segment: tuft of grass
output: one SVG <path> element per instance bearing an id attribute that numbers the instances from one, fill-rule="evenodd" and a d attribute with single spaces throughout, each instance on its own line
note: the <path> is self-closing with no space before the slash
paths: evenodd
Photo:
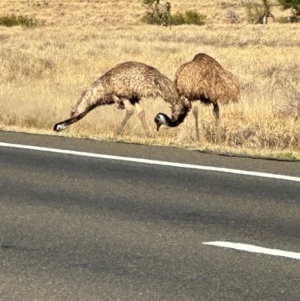
<path id="1" fill-rule="evenodd" d="M 181 12 L 177 12 L 173 15 L 171 17 L 171 24 L 174 25 L 181 25 L 185 24 L 190 25 L 204 25 L 205 23 L 206 15 L 198 13 L 197 11 L 193 10 L 188 10 L 183 13 Z"/>
<path id="2" fill-rule="evenodd" d="M 228 10 L 226 15 L 226 19 L 232 24 L 237 24 L 241 23 L 241 19 L 238 13 L 233 10 Z"/>
<path id="3" fill-rule="evenodd" d="M 171 2 L 162 3 L 158 0 L 143 0 L 144 5 L 147 9 L 140 20 L 146 24 L 167 26 L 172 25 L 181 25 L 185 24 L 189 25 L 193 24 L 194 25 L 204 25 L 205 23 L 206 16 L 197 12 L 196 10 L 188 10 L 183 13 L 181 12 L 177 12 L 173 15 L 171 12 Z"/>
<path id="4" fill-rule="evenodd" d="M 0 25 L 8 27 L 17 26 L 23 26 L 28 28 L 32 28 L 37 27 L 37 26 L 42 24 L 42 22 L 38 21 L 34 16 L 22 15 L 16 15 L 13 14 L 9 15 L 0 17 Z"/>
<path id="5" fill-rule="evenodd" d="M 277 18 L 276 21 L 277 22 L 282 24 L 291 23 L 291 21 L 290 17 L 284 16 L 280 16 L 282 17 Z"/>

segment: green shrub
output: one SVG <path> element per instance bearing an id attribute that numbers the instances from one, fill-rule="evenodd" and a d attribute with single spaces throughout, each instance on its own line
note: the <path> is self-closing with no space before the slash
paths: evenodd
<path id="1" fill-rule="evenodd" d="M 179 12 L 176 12 L 173 16 L 172 14 L 171 21 L 172 25 L 178 25 L 185 24 L 185 21 L 184 14 Z"/>
<path id="2" fill-rule="evenodd" d="M 283 10 L 291 9 L 292 15 L 290 18 L 290 22 L 294 23 L 296 22 L 300 22 L 300 0 L 277 0 L 280 5 L 281 5 Z"/>
<path id="3" fill-rule="evenodd" d="M 206 16 L 201 14 L 196 11 L 192 10 L 185 11 L 184 13 L 180 12 L 176 12 L 173 16 L 171 13 L 171 3 L 167 2 L 163 3 L 164 0 L 143 0 L 143 5 L 146 9 L 146 11 L 143 15 L 141 19 L 142 22 L 149 24 L 164 25 L 164 26 L 188 24 L 203 25 L 205 20 Z"/>
<path id="4" fill-rule="evenodd" d="M 256 3 L 252 4 L 251 3 L 247 3 L 246 5 L 245 3 L 246 14 L 247 12 L 247 18 L 248 22 L 252 24 L 256 24 L 260 23 L 260 20 L 262 20 L 265 14 L 262 6 Z"/>
<path id="5" fill-rule="evenodd" d="M 25 27 L 32 28 L 37 26 L 40 24 L 41 24 L 37 19 L 32 16 L 23 15 L 19 15 L 17 16 L 13 14 L 9 15 L 0 17 L 0 25 L 9 27 L 14 26 L 18 26 L 20 25 Z"/>
<path id="6" fill-rule="evenodd" d="M 204 25 L 205 23 L 206 16 L 197 12 L 198 11 L 190 10 L 189 10 L 184 13 L 180 12 L 176 12 L 175 14 L 171 16 L 171 24 L 174 25 L 190 24 L 199 25 Z"/>
<path id="7" fill-rule="evenodd" d="M 299 23 L 300 21 L 300 15 L 293 15 L 290 17 L 291 23 Z"/>
<path id="8" fill-rule="evenodd" d="M 271 17 L 275 19 L 271 12 L 271 6 L 272 6 L 269 1 L 270 0 L 261 0 L 261 3 L 247 3 L 243 4 L 246 10 L 247 18 L 249 23 L 256 24 L 262 24 L 264 21 L 267 22 L 267 18 Z"/>
<path id="9" fill-rule="evenodd" d="M 142 22 L 149 24 L 163 25 L 166 26 L 170 25 L 171 13 L 171 4 L 168 2 L 164 3 L 164 4 L 160 3 L 160 0 L 143 0 L 143 3 L 146 8 L 146 12 L 143 15 L 141 19 Z"/>
<path id="10" fill-rule="evenodd" d="M 279 23 L 285 24 L 286 23 L 291 23 L 291 21 L 289 17 L 280 17 L 275 20 Z"/>

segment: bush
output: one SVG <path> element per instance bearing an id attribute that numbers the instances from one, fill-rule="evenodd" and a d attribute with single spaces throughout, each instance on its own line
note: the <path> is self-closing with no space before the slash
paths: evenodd
<path id="1" fill-rule="evenodd" d="M 254 24 L 258 24 L 263 18 L 265 14 L 264 10 L 262 6 L 256 3 L 252 4 L 247 3 L 246 5 L 245 3 L 245 7 L 247 15 L 247 19 L 249 23 Z"/>
<path id="2" fill-rule="evenodd" d="M 14 26 L 18 26 L 20 25 L 26 27 L 32 28 L 38 26 L 40 23 L 37 19 L 31 16 L 24 15 L 26 16 L 21 15 L 17 16 L 13 14 L 12 15 L 4 16 L 0 17 L 0 25 L 9 27 Z"/>
<path id="3" fill-rule="evenodd" d="M 171 16 L 171 24 L 174 25 L 190 24 L 199 25 L 204 25 L 205 23 L 206 16 L 197 12 L 198 11 L 191 10 L 189 10 L 184 13 L 178 12 Z"/>
<path id="4" fill-rule="evenodd" d="M 290 18 L 290 20 L 292 23 L 296 22 L 300 22 L 300 0 L 277 0 L 278 2 L 281 6 L 283 10 L 290 9 L 291 9 L 292 15 Z"/>
<path id="5" fill-rule="evenodd" d="M 143 0 L 143 3 L 147 10 L 141 18 L 142 22 L 149 24 L 163 25 L 166 26 L 170 25 L 171 15 L 171 4 L 168 2 L 164 3 L 166 4 L 162 4 L 161 5 L 160 0 Z"/>
<path id="6" fill-rule="evenodd" d="M 206 16 L 199 13 L 193 10 L 189 10 L 183 13 L 182 12 L 178 12 L 173 15 L 171 13 L 171 2 L 162 3 L 161 4 L 162 0 L 143 0 L 143 4 L 146 8 L 146 12 L 142 15 L 141 21 L 148 24 L 165 25 L 163 26 L 188 24 L 203 25 L 205 20 Z"/>
<path id="7" fill-rule="evenodd" d="M 246 10 L 248 22 L 254 24 L 261 24 L 265 21 L 266 22 L 269 17 L 275 18 L 271 13 L 271 5 L 269 1 L 270 0 L 261 0 L 262 4 L 256 3 L 247 3 L 243 4 Z"/>
<path id="8" fill-rule="evenodd" d="M 291 23 L 290 17 L 280 17 L 276 19 L 277 22 L 282 24 Z"/>

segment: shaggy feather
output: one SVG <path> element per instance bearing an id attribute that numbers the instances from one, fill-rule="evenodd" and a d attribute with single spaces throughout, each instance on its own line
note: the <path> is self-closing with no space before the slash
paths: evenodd
<path id="1" fill-rule="evenodd" d="M 185 118 L 192 106 L 192 102 L 199 100 L 206 104 L 213 104 L 213 111 L 218 127 L 220 116 L 218 102 L 225 103 L 238 101 L 239 91 L 240 93 L 239 83 L 238 79 L 231 73 L 223 68 L 216 60 L 204 53 L 199 53 L 194 57 L 192 61 L 185 63 L 179 67 L 176 73 L 174 82 L 178 93 L 180 97 L 180 103 L 174 104 L 172 107 L 172 115 L 171 120 L 167 115 L 160 113 L 156 116 L 155 121 L 157 125 L 157 131 L 162 124 L 173 127 L 179 125 Z M 198 112 L 197 107 L 193 111 L 195 122 L 197 139 L 199 139 Z"/>
<path id="2" fill-rule="evenodd" d="M 237 103 L 240 90 L 238 79 L 233 74 L 222 67 L 216 60 L 204 53 L 198 53 L 193 59 L 193 60 L 182 65 L 178 69 L 175 75 L 175 84 L 178 94 L 186 98 L 190 101 L 199 100 L 205 103 L 211 103 L 216 104 L 219 102 L 225 104 L 232 101 Z"/>
<path id="3" fill-rule="evenodd" d="M 75 107 L 71 112 L 71 118 L 61 122 L 55 125 L 54 130 L 63 129 L 65 128 L 61 124 L 68 125 L 78 121 L 94 108 L 98 106 L 115 104 L 117 108 L 125 108 L 123 101 L 128 100 L 133 105 L 137 104 L 143 98 L 147 98 L 151 97 L 155 98 L 160 97 L 172 106 L 182 106 L 181 102 L 176 90 L 173 82 L 154 67 L 138 62 L 126 62 L 117 65 L 108 71 L 93 83 L 90 88 L 84 91 L 81 96 Z M 125 125 L 131 115 L 128 113 L 122 123 L 119 132 Z M 145 129 L 147 132 L 147 126 L 146 126 L 143 114 L 140 114 L 142 122 Z"/>

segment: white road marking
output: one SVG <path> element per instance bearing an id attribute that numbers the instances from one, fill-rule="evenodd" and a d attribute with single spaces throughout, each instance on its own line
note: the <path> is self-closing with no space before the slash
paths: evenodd
<path id="1" fill-rule="evenodd" d="M 234 169 L 205 166 L 189 164 L 171 162 L 145 159 L 128 157 L 115 156 L 100 154 L 84 152 L 68 150 L 58 149 L 53 148 L 41 147 L 27 145 L 15 144 L 0 142 L 0 146 L 5 147 L 17 148 L 56 153 L 67 154 L 79 156 L 83 156 L 103 159 L 124 161 L 140 163 L 156 165 L 170 166 L 175 167 L 202 170 L 220 172 L 251 176 L 262 177 L 283 180 L 293 181 L 300 182 L 300 177 L 290 176 L 275 174 L 259 172 L 249 171 Z"/>
<path id="2" fill-rule="evenodd" d="M 250 252 L 263 254 L 277 256 L 285 257 L 300 260 L 300 253 L 286 251 L 261 247 L 253 245 L 239 243 L 235 243 L 222 241 L 217 241 L 213 242 L 203 242 L 203 244 L 227 248 Z"/>

